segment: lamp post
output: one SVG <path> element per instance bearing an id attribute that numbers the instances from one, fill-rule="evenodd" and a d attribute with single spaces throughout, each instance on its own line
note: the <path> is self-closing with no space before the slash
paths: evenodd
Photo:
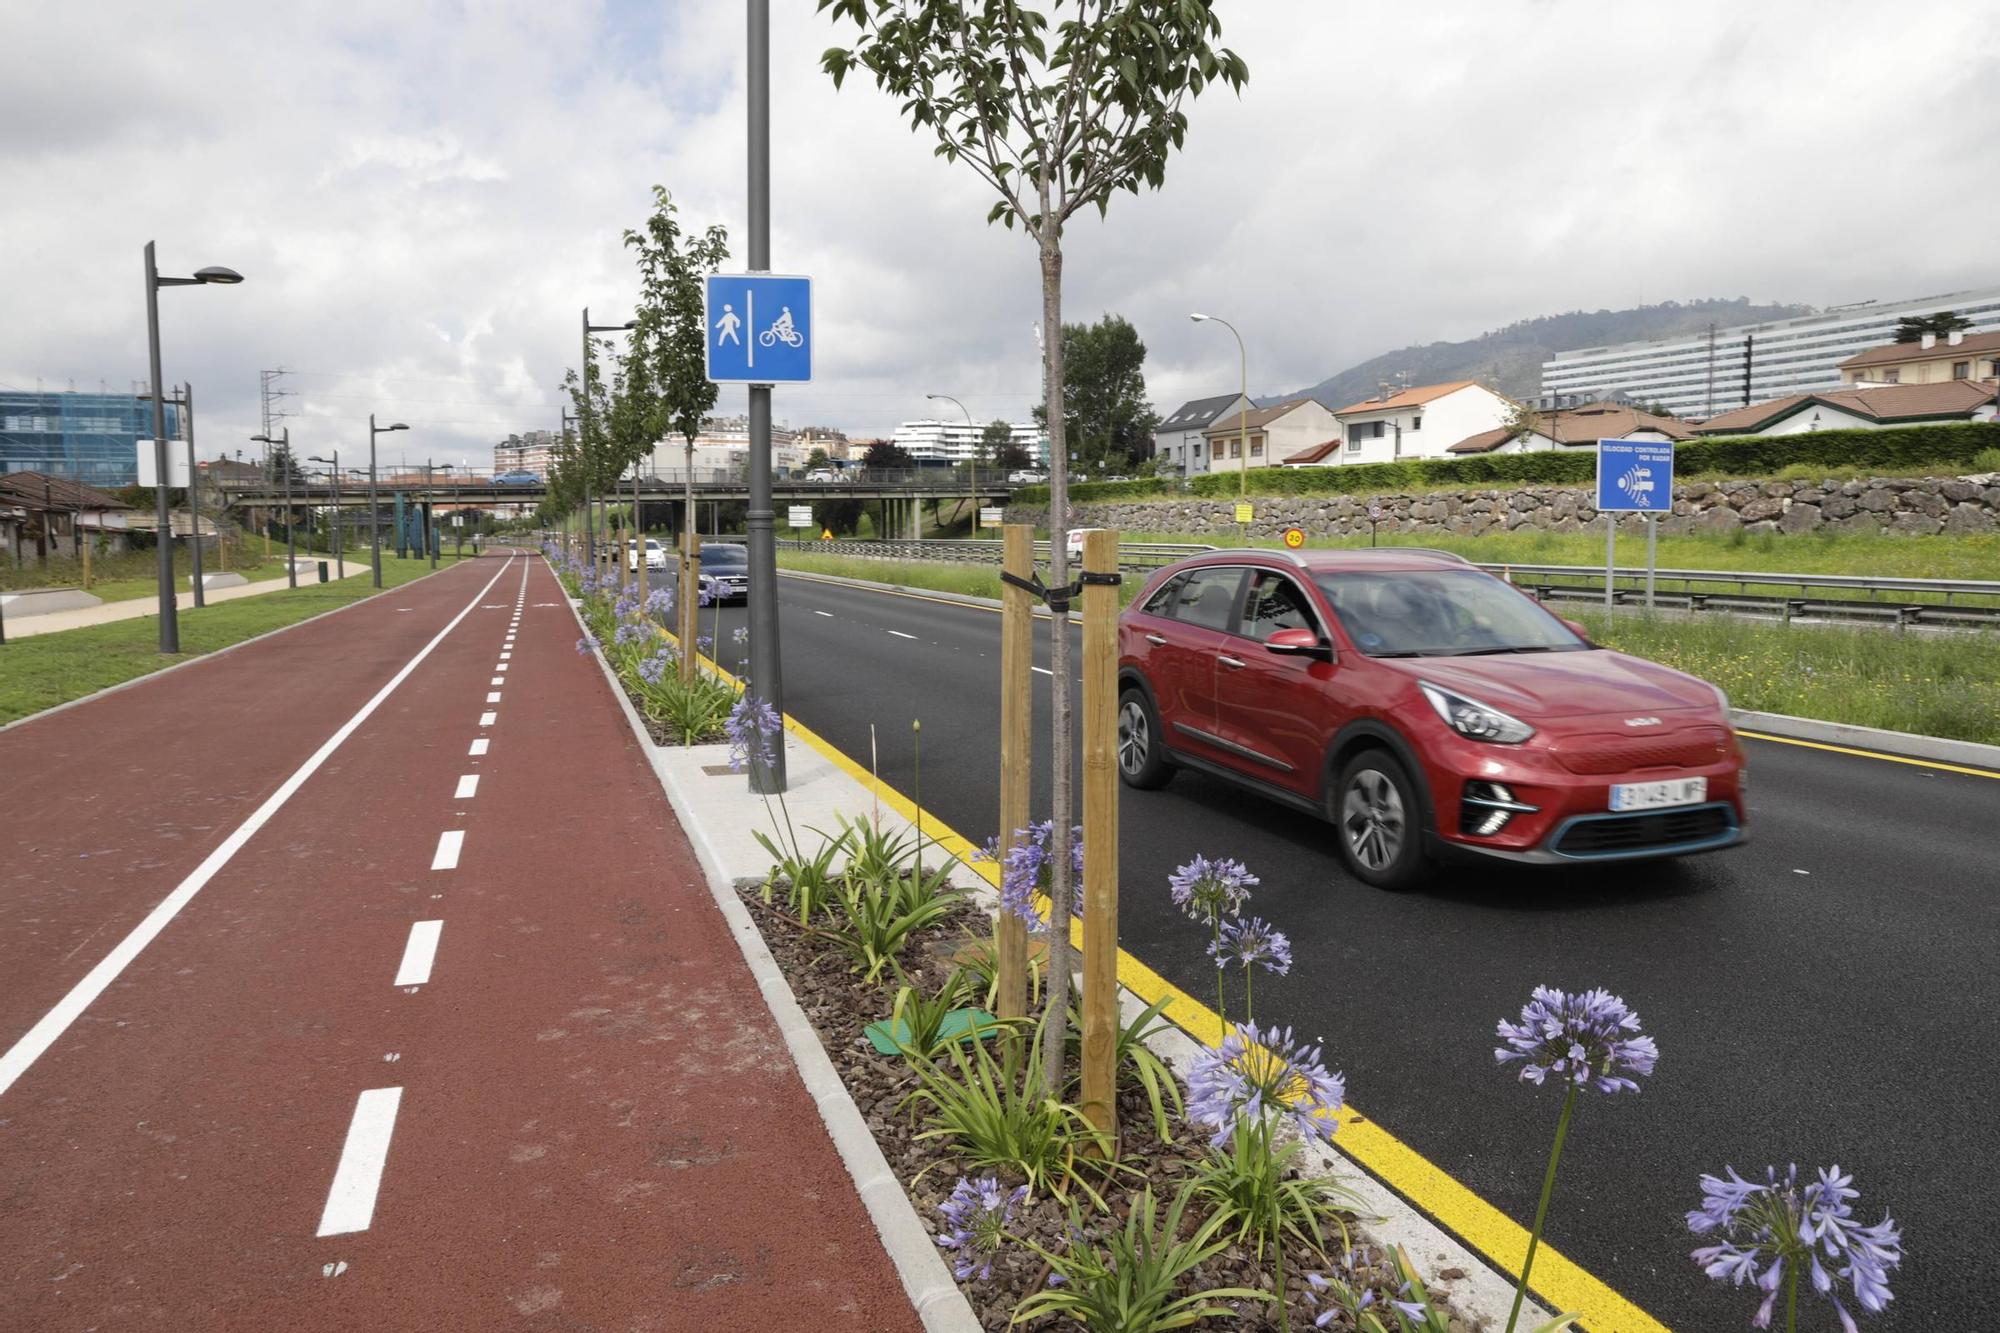
<path id="1" fill-rule="evenodd" d="M 1247 439 L 1247 416 L 1249 404 L 1247 389 L 1247 355 L 1240 333 L 1232 323 L 1220 317 L 1199 313 L 1190 313 L 1190 319 L 1195 322 L 1217 322 L 1228 328 L 1238 343 L 1242 405 L 1239 411 L 1239 500 L 1247 495 L 1247 465 L 1249 453 Z M 1239 542 L 1247 546 L 1247 527 L 1239 522 Z"/>
<path id="2" fill-rule="evenodd" d="M 970 478 L 973 513 L 972 521 L 973 533 L 976 538 L 980 531 L 979 508 L 980 501 L 977 487 L 979 456 L 983 441 L 974 439 Z M 926 398 L 933 401 L 947 401 L 953 403 L 964 414 L 969 428 L 977 430 L 971 414 L 962 402 L 951 395 L 932 393 L 927 393 Z"/>
<path id="3" fill-rule="evenodd" d="M 157 295 L 161 287 L 208 284 L 230 285 L 242 282 L 242 276 L 229 268 L 213 266 L 202 268 L 189 278 L 161 277 L 156 268 L 155 243 L 149 240 L 144 248 L 144 261 L 156 477 L 156 507 L 158 558 L 159 643 L 161 653 L 179 653 L 177 605 L 174 583 L 171 536 L 171 518 L 167 499 L 169 468 L 168 442 L 166 438 Z"/>
<path id="4" fill-rule="evenodd" d="M 583 307 L 581 320 L 582 334 L 582 367 L 580 381 L 579 431 L 581 444 L 586 455 L 588 450 L 590 410 L 590 375 L 592 356 L 591 334 L 599 332 L 614 332 L 631 330 L 636 327 L 636 320 L 620 324 L 594 325 L 590 322 L 588 307 Z M 586 510 L 591 503 L 591 495 L 594 490 L 593 469 L 587 466 L 585 471 L 586 487 Z M 609 540 L 607 508 L 604 516 L 607 544 Z M 589 550 L 594 561 L 594 545 Z"/>
<path id="5" fill-rule="evenodd" d="M 376 451 L 376 439 L 379 434 L 410 429 L 406 423 L 398 422 L 379 428 L 375 422 L 375 415 L 371 413 L 369 419 L 369 494 L 371 557 L 373 586 L 378 589 L 383 587 L 379 525 L 378 479 Z"/>
<path id="6" fill-rule="evenodd" d="M 294 527 L 295 511 L 292 503 L 291 484 L 294 465 L 289 446 L 289 427 L 284 427 L 279 437 L 260 435 L 250 437 L 253 441 L 281 450 L 279 465 L 283 472 L 284 500 L 286 512 L 288 583 L 291 588 L 297 588 Z"/>
<path id="7" fill-rule="evenodd" d="M 331 471 L 334 513 L 333 522 L 337 578 L 344 578 L 344 545 L 342 533 L 342 517 L 340 483 L 341 475 L 338 460 L 338 450 L 334 449 L 331 457 L 310 456 L 307 461 L 329 464 Z"/>

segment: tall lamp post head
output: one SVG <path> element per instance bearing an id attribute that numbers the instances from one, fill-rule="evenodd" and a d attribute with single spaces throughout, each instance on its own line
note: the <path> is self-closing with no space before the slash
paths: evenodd
<path id="1" fill-rule="evenodd" d="M 1203 322 L 1208 321 L 1211 317 L 1202 313 L 1194 312 L 1189 315 L 1190 320 L 1194 322 Z"/>

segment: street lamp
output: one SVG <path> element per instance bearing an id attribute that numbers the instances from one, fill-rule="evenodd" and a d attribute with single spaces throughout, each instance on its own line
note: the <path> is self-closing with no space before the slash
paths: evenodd
<path id="1" fill-rule="evenodd" d="M 159 640 L 161 653 L 179 653 L 177 605 L 174 583 L 170 515 L 167 498 L 169 471 L 168 443 L 166 438 L 157 295 L 161 287 L 208 284 L 231 285 L 243 282 L 242 275 L 230 269 L 216 266 L 202 268 L 189 278 L 161 277 L 156 268 L 155 243 L 149 240 L 144 248 L 144 261 L 153 416 L 156 477 L 156 517 L 158 528 L 158 560 Z"/>
<path id="2" fill-rule="evenodd" d="M 982 440 L 974 439 L 970 476 L 973 513 L 972 525 L 974 537 L 978 535 L 980 529 L 979 512 L 980 501 L 977 485 L 977 471 Z M 953 403 L 965 416 L 969 428 L 977 431 L 972 415 L 962 402 L 951 395 L 932 393 L 926 393 L 926 399 L 934 401 L 947 401 Z"/>
<path id="3" fill-rule="evenodd" d="M 1238 343 L 1240 364 L 1242 405 L 1239 416 L 1239 496 L 1247 495 L 1247 465 L 1248 457 L 1247 434 L 1247 416 L 1249 401 L 1247 390 L 1247 354 L 1239 331 L 1228 321 L 1220 317 L 1199 313 L 1190 313 L 1190 319 L 1195 322 L 1217 322 L 1228 328 Z"/>
<path id="4" fill-rule="evenodd" d="M 289 587 L 296 589 L 297 583 L 294 532 L 295 513 L 291 497 L 291 481 L 294 465 L 289 446 L 289 427 L 284 427 L 279 438 L 262 435 L 250 437 L 253 442 L 259 442 L 281 450 L 286 517 L 288 578 Z"/>
<path id="5" fill-rule="evenodd" d="M 379 509 L 376 452 L 376 439 L 379 434 L 411 429 L 406 423 L 398 422 L 379 428 L 375 422 L 375 415 L 371 413 L 369 419 L 369 491 L 371 558 L 373 586 L 378 589 L 383 587 L 379 527 Z"/>
<path id="6" fill-rule="evenodd" d="M 307 461 L 329 464 L 331 470 L 334 512 L 333 520 L 337 578 L 344 579 L 344 543 L 342 531 L 342 517 L 340 483 L 341 474 L 338 461 L 338 450 L 334 449 L 331 457 L 310 456 Z"/>

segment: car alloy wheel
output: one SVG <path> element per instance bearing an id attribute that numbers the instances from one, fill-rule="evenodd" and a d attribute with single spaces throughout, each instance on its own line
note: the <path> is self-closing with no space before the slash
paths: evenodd
<path id="1" fill-rule="evenodd" d="M 1128 696 L 1122 703 L 1119 715 L 1119 761 L 1122 770 L 1128 778 L 1135 776 L 1144 769 L 1151 750 L 1151 728 L 1144 709 L 1138 698 Z"/>
<path id="2" fill-rule="evenodd" d="M 1408 833 L 1408 821 L 1402 797 L 1389 777 L 1378 769 L 1364 768 L 1354 773 L 1344 795 L 1341 826 L 1350 853 L 1363 868 L 1379 874 L 1385 872 L 1397 861 Z"/>

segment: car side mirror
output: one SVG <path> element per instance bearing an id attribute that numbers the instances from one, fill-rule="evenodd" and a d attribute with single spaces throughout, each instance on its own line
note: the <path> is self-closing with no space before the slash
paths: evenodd
<path id="1" fill-rule="evenodd" d="M 1281 655 L 1298 655 L 1319 657 L 1325 660 L 1332 660 L 1332 651 L 1329 645 L 1323 644 L 1315 630 L 1301 628 L 1275 630 L 1264 642 L 1265 651 Z"/>

